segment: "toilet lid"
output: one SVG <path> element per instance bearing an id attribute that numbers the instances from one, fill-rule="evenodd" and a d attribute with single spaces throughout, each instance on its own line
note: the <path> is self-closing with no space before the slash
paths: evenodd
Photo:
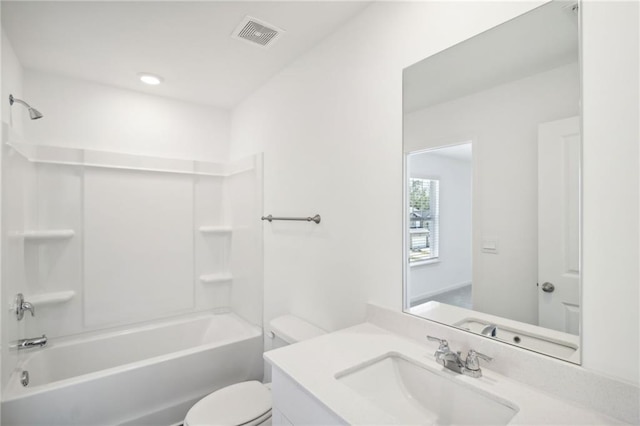
<path id="1" fill-rule="evenodd" d="M 243 425 L 265 415 L 272 407 L 271 395 L 270 390 L 258 381 L 247 381 L 228 386 L 212 393 L 195 404 L 189 411 L 184 422 L 190 426 L 219 425 Z"/>

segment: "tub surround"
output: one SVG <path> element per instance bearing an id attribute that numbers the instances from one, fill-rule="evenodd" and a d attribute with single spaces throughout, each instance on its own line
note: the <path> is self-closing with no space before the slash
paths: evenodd
<path id="1" fill-rule="evenodd" d="M 173 424 L 182 420 L 190 407 L 206 394 L 239 381 L 262 379 L 262 331 L 233 313 L 216 315 L 200 314 L 147 325 L 132 329 L 67 338 L 54 339 L 46 349 L 29 351 L 13 373 L 3 397 L 2 423 L 14 425 L 54 424 L 77 425 L 110 424 Z M 24 388 L 19 381 L 20 374 L 26 370 L 30 372 L 30 384 Z"/>
<path id="2" fill-rule="evenodd" d="M 4 203 L 9 207 L 3 230 L 13 258 L 6 260 L 10 280 L 16 289 L 3 289 L 3 297 L 10 301 L 16 293 L 23 293 L 28 301 L 39 308 L 35 317 L 23 322 L 25 328 L 19 337 L 47 334 L 51 339 L 125 326 L 136 326 L 147 321 L 223 309 L 233 311 L 254 324 L 261 324 L 261 312 L 254 307 L 262 305 L 261 224 L 255 220 L 262 212 L 262 156 L 254 155 L 232 161 L 217 162 L 153 156 L 66 146 L 38 145 L 22 137 L 8 123 L 2 123 L 3 165 L 6 178 L 17 184 L 3 194 Z M 15 363 L 3 365 L 3 389 Z M 7 317 L 5 323 L 12 324 L 15 318 Z M 121 303 L 124 294 L 128 303 Z"/>
<path id="3" fill-rule="evenodd" d="M 382 423 L 389 424 L 398 423 L 393 417 L 336 379 L 336 374 L 390 353 L 398 353 L 428 368 L 443 369 L 432 358 L 438 344 L 426 341 L 426 333 L 450 340 L 451 349 L 465 351 L 472 348 L 494 357 L 494 362 L 482 366 L 484 377 L 477 379 L 451 373 L 452 380 L 472 386 L 509 401 L 519 408 L 510 424 L 563 424 L 570 418 L 572 424 L 599 424 L 638 423 L 638 388 L 590 373 L 580 367 L 514 347 L 498 343 L 461 331 L 372 305 L 368 308 L 368 322 L 289 347 L 267 352 L 264 356 L 274 368 L 274 421 L 283 416 L 294 423 L 332 420 L 350 424 Z M 295 406 L 307 406 L 307 410 L 296 409 Z M 303 418 L 305 411 L 311 413 L 309 418 Z"/>

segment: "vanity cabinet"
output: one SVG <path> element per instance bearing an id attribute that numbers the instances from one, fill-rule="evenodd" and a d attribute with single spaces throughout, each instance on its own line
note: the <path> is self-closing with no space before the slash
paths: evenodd
<path id="1" fill-rule="evenodd" d="M 272 396 L 273 400 L 272 417 L 272 425 L 277 426 L 308 425 L 347 425 L 345 421 L 336 415 L 317 399 L 311 395 L 297 383 L 274 365 L 272 369 Z"/>

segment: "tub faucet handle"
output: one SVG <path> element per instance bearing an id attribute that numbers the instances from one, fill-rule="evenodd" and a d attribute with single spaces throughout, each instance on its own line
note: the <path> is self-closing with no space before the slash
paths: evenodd
<path id="1" fill-rule="evenodd" d="M 22 320 L 24 316 L 25 311 L 29 311 L 32 317 L 36 316 L 35 315 L 35 307 L 29 302 L 25 301 L 24 297 L 22 293 L 17 293 L 15 300 L 15 311 L 18 321 Z"/>

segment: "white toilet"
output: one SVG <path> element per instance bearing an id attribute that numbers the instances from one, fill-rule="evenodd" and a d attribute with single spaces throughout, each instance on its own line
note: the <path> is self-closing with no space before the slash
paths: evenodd
<path id="1" fill-rule="evenodd" d="M 271 411 L 272 405 L 270 384 L 263 384 L 257 381 L 247 381 L 228 386 L 213 392 L 196 403 L 188 412 L 184 421 L 184 426 L 211 426 L 216 425 L 239 426 L 254 426 L 258 425 L 267 426 L 271 424 Z M 273 319 L 270 324 L 273 349 L 325 334 L 325 331 L 297 317 L 290 315 L 286 315 Z"/>

